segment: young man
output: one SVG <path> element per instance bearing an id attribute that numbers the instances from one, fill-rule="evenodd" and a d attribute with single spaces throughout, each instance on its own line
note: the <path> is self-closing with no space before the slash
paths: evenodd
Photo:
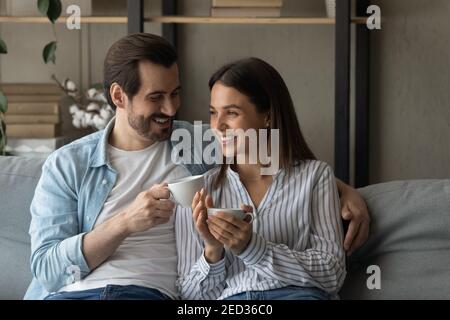
<path id="1" fill-rule="evenodd" d="M 34 278 L 24 298 L 32 299 L 177 299 L 175 287 L 177 268 L 174 225 L 172 216 L 174 205 L 169 199 L 169 191 L 161 183 L 192 174 L 201 174 L 210 168 L 203 164 L 177 165 L 171 161 L 172 144 L 170 138 L 173 129 L 184 128 L 193 133 L 193 126 L 185 122 L 173 121 L 180 104 L 180 87 L 176 53 L 173 47 L 161 37 L 149 34 L 134 34 L 120 39 L 108 50 L 104 66 L 104 84 L 108 101 L 116 110 L 116 116 L 104 130 L 85 137 L 59 149 L 47 159 L 31 205 L 32 219 L 30 229 L 32 250 L 31 265 Z M 364 242 L 367 236 L 369 218 L 363 199 L 351 188 L 340 182 L 339 188 L 342 195 L 342 216 L 351 222 L 346 241 L 349 249 L 353 250 Z M 197 143 L 191 147 L 201 151 L 202 143 Z"/>

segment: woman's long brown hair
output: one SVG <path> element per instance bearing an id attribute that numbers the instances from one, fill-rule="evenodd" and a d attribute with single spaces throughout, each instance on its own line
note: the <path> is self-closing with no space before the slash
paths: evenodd
<path id="1" fill-rule="evenodd" d="M 221 84 L 235 89 L 247 96 L 252 103 L 256 106 L 258 112 L 263 113 L 268 113 L 270 117 L 270 129 L 279 129 L 280 137 L 279 145 L 280 155 L 280 167 L 289 170 L 289 168 L 299 165 L 302 160 L 312 159 L 316 159 L 306 142 L 301 132 L 290 93 L 283 79 L 276 69 L 266 62 L 258 58 L 251 57 L 227 64 L 214 73 L 209 81 L 210 92 L 216 82 L 220 82 Z M 217 189 L 222 182 L 227 168 L 227 164 L 223 164 L 214 185 Z"/>

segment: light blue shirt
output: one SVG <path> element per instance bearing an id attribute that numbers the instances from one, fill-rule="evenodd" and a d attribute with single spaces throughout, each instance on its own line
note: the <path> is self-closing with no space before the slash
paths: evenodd
<path id="1" fill-rule="evenodd" d="M 59 149 L 50 155 L 43 166 L 41 177 L 36 188 L 34 197 L 30 207 L 32 218 L 29 232 L 31 237 L 31 266 L 33 278 L 24 299 L 42 299 L 50 293 L 87 276 L 91 272 L 82 253 L 82 236 L 92 230 L 98 215 L 104 204 L 116 181 L 117 173 L 111 166 L 108 160 L 106 150 L 109 135 L 114 125 L 114 118 L 105 129 L 75 141 Z M 183 165 L 194 175 L 204 173 L 212 167 L 202 163 L 202 151 L 204 147 L 201 139 L 192 139 L 190 151 L 195 164 L 186 164 L 180 161 L 179 165 Z M 174 129 L 186 129 L 193 137 L 194 131 L 198 132 L 207 129 L 207 125 L 199 126 L 194 130 L 195 126 L 189 123 L 180 121 L 174 121 Z M 172 147 L 178 143 L 171 142 Z"/>

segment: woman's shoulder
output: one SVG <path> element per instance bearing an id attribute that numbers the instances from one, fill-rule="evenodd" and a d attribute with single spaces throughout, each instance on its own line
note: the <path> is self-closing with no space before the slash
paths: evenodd
<path id="1" fill-rule="evenodd" d="M 300 170 L 306 170 L 304 169 L 311 170 L 317 170 L 321 171 L 327 169 L 333 170 L 332 169 L 331 167 L 326 161 L 308 159 L 306 160 L 302 160 L 297 167 Z"/>
<path id="2" fill-rule="evenodd" d="M 311 177 L 316 179 L 324 174 L 330 174 L 334 176 L 334 172 L 331 166 L 327 163 L 323 161 L 317 160 L 311 160 L 307 159 L 309 160 L 303 160 L 295 167 L 294 168 L 294 173 L 297 178 L 301 175 L 305 175 L 305 174 Z"/>

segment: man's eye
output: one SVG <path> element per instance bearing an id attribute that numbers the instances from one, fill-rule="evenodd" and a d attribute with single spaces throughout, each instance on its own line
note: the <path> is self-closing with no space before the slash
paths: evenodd
<path id="1" fill-rule="evenodd" d="M 232 111 L 228 111 L 228 115 L 235 116 L 239 115 L 238 114 L 237 112 Z"/>
<path id="2" fill-rule="evenodd" d="M 156 102 L 154 101 L 158 101 L 162 99 L 164 97 L 161 95 L 157 95 L 153 96 L 150 96 L 149 98 L 150 100 Z"/>
<path id="3" fill-rule="evenodd" d="M 177 92 L 174 92 L 170 95 L 173 97 L 177 97 L 179 95 L 179 91 L 175 91 Z"/>

